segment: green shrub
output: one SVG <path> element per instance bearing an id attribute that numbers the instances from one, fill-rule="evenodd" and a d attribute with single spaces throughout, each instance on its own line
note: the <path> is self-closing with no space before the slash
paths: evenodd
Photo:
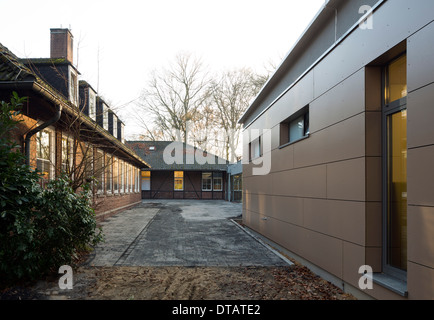
<path id="1" fill-rule="evenodd" d="M 102 241 L 102 231 L 97 228 L 95 214 L 91 206 L 89 194 L 89 185 L 84 186 L 81 192 L 75 193 L 70 186 L 70 181 L 64 175 L 48 183 L 45 190 L 39 184 L 40 177 L 38 172 L 33 170 L 25 164 L 25 158 L 19 150 L 18 146 L 10 140 L 8 133 L 16 127 L 17 121 L 12 117 L 20 112 L 16 110 L 21 107 L 24 99 L 20 98 L 14 93 L 10 103 L 0 102 L 0 111 L 0 281 L 9 282 L 24 279 L 36 279 L 48 272 L 56 270 L 62 265 L 71 264 L 79 252 Z"/>

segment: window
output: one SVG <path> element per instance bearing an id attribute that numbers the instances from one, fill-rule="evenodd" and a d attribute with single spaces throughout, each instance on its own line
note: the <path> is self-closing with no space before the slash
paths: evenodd
<path id="1" fill-rule="evenodd" d="M 124 191 L 124 184 L 125 178 L 124 180 L 125 174 L 124 162 L 121 160 L 119 160 L 119 174 L 120 180 L 119 184 L 120 188 L 120 193 L 123 193 Z"/>
<path id="2" fill-rule="evenodd" d="M 249 146 L 250 152 L 250 160 L 252 160 L 261 157 L 261 137 L 258 137 L 258 138 L 251 142 Z"/>
<path id="3" fill-rule="evenodd" d="M 202 173 L 202 191 L 212 191 L 212 173 Z"/>
<path id="4" fill-rule="evenodd" d="M 62 136 L 62 150 L 61 161 L 62 171 L 67 174 L 71 172 L 73 164 L 73 141 L 72 139 L 65 136 Z"/>
<path id="5" fill-rule="evenodd" d="M 407 269 L 407 168 L 407 69 L 407 62 L 406 55 L 402 55 L 388 64 L 384 69 L 384 77 L 383 122 L 383 157 L 384 161 L 383 166 L 383 224 L 385 227 L 383 237 L 383 245 L 384 269 L 385 273 L 391 273 L 405 277 L 405 273 Z"/>
<path id="6" fill-rule="evenodd" d="M 69 99 L 74 105 L 78 105 L 78 84 L 77 75 L 71 68 L 70 75 L 70 87 L 69 91 L 70 95 L 70 99 Z"/>
<path id="7" fill-rule="evenodd" d="M 119 193 L 119 181 L 118 183 L 119 177 L 119 162 L 117 158 L 114 158 L 113 163 L 113 187 L 114 193 Z"/>
<path id="8" fill-rule="evenodd" d="M 107 105 L 103 104 L 103 128 L 106 130 L 110 129 L 109 128 L 108 124 L 109 124 L 108 114 L 108 112 L 109 114 Z"/>
<path id="9" fill-rule="evenodd" d="M 309 123 L 309 107 L 307 106 L 280 124 L 280 137 L 281 143 L 280 141 L 281 146 L 296 142 L 304 138 L 308 137 L 310 132 Z"/>
<path id="10" fill-rule="evenodd" d="M 236 191 L 242 191 L 242 176 L 240 175 L 236 175 L 234 176 L 233 177 L 233 190 Z"/>
<path id="11" fill-rule="evenodd" d="M 103 193 L 104 191 L 104 154 L 103 152 L 98 150 L 96 156 L 95 163 L 95 167 L 94 174 L 96 178 L 97 190 L 98 193 Z"/>
<path id="12" fill-rule="evenodd" d="M 88 97 L 89 101 L 89 116 L 92 120 L 96 121 L 96 96 L 94 92 L 90 89 L 88 89 L 89 95 Z"/>
<path id="13" fill-rule="evenodd" d="M 222 191 L 223 189 L 223 185 L 222 180 L 223 180 L 221 171 L 213 174 L 213 190 L 216 191 Z"/>
<path id="14" fill-rule="evenodd" d="M 184 172 L 182 171 L 175 171 L 174 174 L 174 190 L 176 191 L 180 191 L 184 190 Z"/>
<path id="15" fill-rule="evenodd" d="M 150 191 L 151 189 L 151 171 L 142 171 L 141 174 L 142 179 L 142 183 L 141 190 L 144 191 Z"/>
<path id="16" fill-rule="evenodd" d="M 107 193 L 111 193 L 112 192 L 113 184 L 113 164 L 112 157 L 108 155 L 106 157 L 106 165 L 105 169 L 106 179 L 106 191 Z"/>
<path id="17" fill-rule="evenodd" d="M 116 115 L 114 113 L 113 115 L 113 135 L 116 139 L 118 136 L 118 129 L 117 124 L 118 126 L 118 120 Z"/>
<path id="18" fill-rule="evenodd" d="M 54 159 L 54 131 L 46 129 L 37 133 L 36 139 L 37 141 L 37 168 L 42 174 L 42 180 L 49 180 L 54 178 L 54 165 L 53 167 Z"/>

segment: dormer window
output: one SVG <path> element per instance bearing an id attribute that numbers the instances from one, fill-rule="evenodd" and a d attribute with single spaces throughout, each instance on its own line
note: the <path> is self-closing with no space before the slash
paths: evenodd
<path id="1" fill-rule="evenodd" d="M 96 121 L 96 95 L 89 87 L 89 93 L 88 97 L 89 101 L 88 100 L 89 110 L 89 116 L 92 120 Z"/>
<path id="2" fill-rule="evenodd" d="M 109 119 L 108 119 L 109 117 L 108 112 L 109 114 L 108 110 L 109 112 L 107 105 L 103 104 L 103 127 L 105 130 L 109 130 Z"/>
<path id="3" fill-rule="evenodd" d="M 78 106 L 78 76 L 74 69 L 70 67 L 69 76 L 69 101 L 73 104 L 77 106 Z"/>

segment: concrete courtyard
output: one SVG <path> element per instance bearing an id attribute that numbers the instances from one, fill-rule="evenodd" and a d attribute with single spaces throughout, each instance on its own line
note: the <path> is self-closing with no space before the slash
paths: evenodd
<path id="1" fill-rule="evenodd" d="M 106 241 L 97 247 L 87 262 L 92 266 L 184 266 L 191 267 L 195 266 L 214 267 L 222 266 L 226 267 L 245 266 L 289 266 L 291 262 L 255 237 L 235 222 L 232 218 L 240 218 L 242 211 L 242 204 L 213 200 L 143 200 L 140 205 L 116 215 L 106 220 L 101 224 L 104 232 Z"/>

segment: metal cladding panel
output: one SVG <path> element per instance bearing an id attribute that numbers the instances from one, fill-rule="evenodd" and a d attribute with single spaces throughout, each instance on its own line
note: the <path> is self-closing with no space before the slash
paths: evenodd
<path id="1" fill-rule="evenodd" d="M 409 38 L 407 47 L 408 55 L 408 91 L 410 92 L 434 82 L 434 65 L 433 61 L 434 53 L 434 47 L 433 43 L 434 35 L 434 22 L 431 22 L 430 24 Z"/>

